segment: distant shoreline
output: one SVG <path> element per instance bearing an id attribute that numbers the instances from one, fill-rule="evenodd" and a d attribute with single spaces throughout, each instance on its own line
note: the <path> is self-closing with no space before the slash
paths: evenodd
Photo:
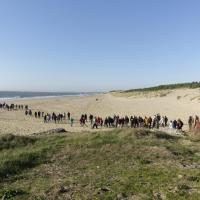
<path id="1" fill-rule="evenodd" d="M 67 93 L 63 93 L 43 92 L 1 92 L 0 90 L 0 101 L 11 101 L 22 100 L 26 100 L 48 99 L 56 98 L 71 97 L 77 97 L 92 96 L 98 94 L 103 94 L 99 92 L 91 92 L 85 93 L 87 92 L 81 93 L 73 93 L 71 92 Z"/>

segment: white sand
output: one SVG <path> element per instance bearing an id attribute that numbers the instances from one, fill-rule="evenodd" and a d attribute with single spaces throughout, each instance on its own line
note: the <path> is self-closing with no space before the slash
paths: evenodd
<path id="1" fill-rule="evenodd" d="M 112 116 L 115 114 L 122 116 L 128 115 L 152 116 L 158 113 L 162 115 L 167 115 L 170 120 L 181 118 L 186 125 L 189 115 L 200 115 L 200 89 L 182 89 L 180 90 L 168 91 L 165 96 L 161 97 L 155 93 L 149 93 L 133 95 L 126 95 L 116 94 L 118 95 L 107 94 L 85 97 L 69 97 L 45 99 L 17 100 L 7 103 L 28 104 L 33 111 L 38 110 L 46 112 L 66 113 L 69 111 L 75 119 L 79 120 L 81 114 L 85 113 L 101 117 Z M 25 116 L 24 111 L 10 111 L 0 110 L 0 133 L 26 134 L 30 134 L 44 131 L 55 128 L 64 128 L 69 131 L 75 132 L 80 131 L 91 130 L 91 127 L 82 127 L 77 123 L 71 128 L 69 124 L 53 124 L 55 123 L 44 124 L 42 119 L 36 119 L 33 117 L 29 117 Z"/>

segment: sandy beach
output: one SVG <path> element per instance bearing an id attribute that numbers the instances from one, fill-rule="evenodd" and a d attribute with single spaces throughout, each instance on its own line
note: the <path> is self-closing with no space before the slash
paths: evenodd
<path id="1" fill-rule="evenodd" d="M 86 113 L 105 118 L 107 116 L 113 116 L 114 114 L 122 116 L 126 115 L 130 117 L 131 115 L 142 116 L 152 116 L 158 113 L 161 115 L 167 115 L 170 121 L 178 118 L 182 119 L 185 125 L 183 129 L 187 130 L 187 120 L 190 115 L 200 115 L 200 89 L 180 89 L 178 90 L 173 90 L 161 92 L 135 93 L 110 93 L 91 96 L 77 97 L 58 97 L 54 98 L 17 100 L 7 101 L 8 104 L 12 103 L 19 104 L 28 104 L 33 111 L 39 111 L 61 113 L 67 112 L 69 111 L 76 122 L 72 128 L 69 123 L 59 124 L 49 123 L 44 125 L 43 119 L 36 119 L 33 117 L 29 117 L 25 116 L 24 111 L 10 111 L 0 110 L 0 134 L 5 134 L 10 133 L 15 134 L 26 135 L 45 131 L 56 128 L 63 128 L 71 132 L 79 132 L 87 130 L 91 130 L 91 126 L 85 127 L 80 127 L 78 121 L 81 115 Z"/>

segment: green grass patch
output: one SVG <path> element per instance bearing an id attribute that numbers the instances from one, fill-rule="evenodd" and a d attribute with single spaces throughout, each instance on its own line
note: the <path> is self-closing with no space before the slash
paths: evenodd
<path id="1" fill-rule="evenodd" d="M 170 199 L 177 199 L 177 200 L 190 199 L 199 200 L 200 182 L 200 176 L 198 166 L 200 160 L 199 156 L 200 150 L 199 142 L 188 137 L 173 136 L 162 132 L 154 132 L 144 129 L 121 129 L 107 132 L 85 133 L 79 133 L 32 138 L 19 137 L 12 139 L 6 139 L 7 146 L 1 149 L 0 154 L 0 198 L 9 199 L 79 199 L 83 200 L 90 199 L 108 200 L 115 199 Z"/>
<path id="2" fill-rule="evenodd" d="M 30 144 L 34 144 L 36 142 L 36 138 L 21 136 L 17 136 L 10 134 L 6 135 L 4 135 L 0 137 L 0 151 L 4 149 L 10 149 L 19 147 L 23 147 L 28 145 Z"/>
<path id="3" fill-rule="evenodd" d="M 30 151 L 16 151 L 12 153 L 10 151 L 9 154 L 6 154 L 6 153 L 0 156 L 1 161 L 0 164 L 0 180 L 7 178 L 12 175 L 18 174 L 22 171 L 36 166 L 46 161 L 46 150 L 44 149 L 40 150 Z"/>

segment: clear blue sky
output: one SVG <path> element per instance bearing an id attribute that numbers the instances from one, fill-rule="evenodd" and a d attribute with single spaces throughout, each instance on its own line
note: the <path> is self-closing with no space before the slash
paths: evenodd
<path id="1" fill-rule="evenodd" d="M 21 90 L 44 91 L 99 91 L 117 89 L 125 89 L 150 86 L 159 84 L 194 81 L 199 81 L 200 73 L 200 0 L 165 0 L 0 0 L 0 90 Z"/>

